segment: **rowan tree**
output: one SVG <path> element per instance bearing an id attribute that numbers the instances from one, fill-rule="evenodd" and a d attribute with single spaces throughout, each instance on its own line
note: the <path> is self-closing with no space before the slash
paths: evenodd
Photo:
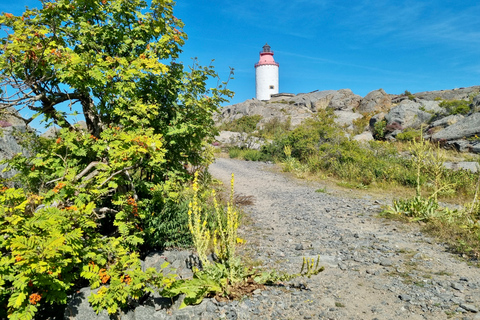
<path id="1" fill-rule="evenodd" d="M 13 179 L 23 187 L 17 190 L 4 188 L 9 196 L 0 197 L 3 203 L 0 230 L 9 239 L 0 243 L 3 258 L 0 262 L 0 296 L 13 314 L 31 314 L 32 304 L 27 301 L 30 294 L 35 294 L 35 305 L 42 303 L 38 289 L 48 287 L 37 271 L 27 268 L 17 257 L 31 256 L 31 243 L 19 249 L 20 237 L 27 238 L 36 233 L 35 228 L 12 227 L 12 216 L 27 222 L 42 215 L 56 215 L 60 224 L 72 223 L 61 216 L 78 210 L 88 221 L 79 222 L 73 227 L 82 228 L 84 243 L 68 250 L 77 252 L 70 265 L 56 266 L 57 274 L 68 272 L 71 276 L 68 283 L 61 287 L 59 295 L 42 294 L 54 302 L 64 302 L 66 291 L 81 277 L 87 278 L 93 286 L 101 285 L 95 275 L 101 274 L 101 279 L 117 276 L 125 285 L 125 272 L 135 263 L 124 257 L 137 250 L 143 241 L 145 224 L 159 211 L 175 182 L 190 180 L 185 165 L 202 166 L 209 161 L 204 148 L 216 132 L 212 115 L 232 93 L 221 85 L 212 89 L 207 89 L 207 80 L 217 76 L 212 66 L 202 67 L 195 60 L 188 69 L 178 58 L 186 38 L 182 21 L 173 15 L 174 2 L 170 0 L 152 0 L 150 5 L 141 0 L 42 0 L 39 9 L 27 9 L 20 17 L 4 12 L 0 17 L 0 24 L 6 35 L 0 41 L 0 109 L 32 110 L 46 122 L 62 128 L 55 140 L 36 139 L 30 156 L 20 154 L 9 161 L 9 168 L 19 172 Z M 92 298 L 98 307 L 114 312 L 121 303 L 112 298 L 114 305 L 102 305 L 104 299 Z M 86 130 L 70 121 L 74 115 L 85 118 Z M 41 241 L 47 241 L 57 233 L 45 232 Z M 32 287 L 25 284 L 25 276 L 32 278 Z M 12 302 L 12 292 L 22 292 L 18 297 Z M 138 275 L 133 281 L 149 282 Z M 20 208 L 15 201 L 30 203 Z M 127 294 L 137 295 L 141 286 Z M 45 209 L 33 209 L 41 203 Z M 92 266 L 103 267 L 101 273 Z M 54 227 L 47 223 L 46 230 Z M 116 290 L 112 284 L 109 290 Z"/>

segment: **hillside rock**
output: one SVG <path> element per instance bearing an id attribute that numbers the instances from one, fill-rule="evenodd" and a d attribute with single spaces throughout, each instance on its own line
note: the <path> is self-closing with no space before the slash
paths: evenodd
<path id="1" fill-rule="evenodd" d="M 229 122 L 242 117 L 248 115 L 262 114 L 266 103 L 257 99 L 253 98 L 244 102 L 222 108 L 220 115 L 222 121 Z"/>
<path id="2" fill-rule="evenodd" d="M 353 121 L 364 117 L 360 114 L 349 111 L 334 111 L 335 116 L 336 114 L 335 122 L 340 125 L 340 126 L 345 127 L 351 130 L 353 129 Z"/>
<path id="3" fill-rule="evenodd" d="M 450 115 L 446 117 L 442 118 L 431 123 L 430 127 L 434 128 L 435 127 L 445 128 L 446 127 L 452 125 L 456 123 L 464 118 L 464 116 L 460 114 L 456 115 Z"/>
<path id="4" fill-rule="evenodd" d="M 473 112 L 480 112 L 480 93 L 479 95 L 475 96 L 472 103 L 472 108 Z"/>
<path id="5" fill-rule="evenodd" d="M 215 121 L 218 123 L 228 123 L 247 115 L 261 115 L 262 119 L 259 123 L 259 127 L 275 118 L 277 118 L 280 122 L 284 122 L 289 118 L 292 126 L 297 126 L 305 119 L 312 116 L 312 111 L 303 104 L 295 104 L 294 100 L 287 99 L 283 99 L 279 101 L 265 102 L 255 99 L 251 99 L 242 103 L 236 104 L 222 108 L 221 112 L 215 116 Z"/>
<path id="6" fill-rule="evenodd" d="M 2 160 L 11 158 L 17 154 L 26 152 L 23 147 L 19 145 L 20 139 L 18 134 L 26 132 L 26 127 L 16 126 L 12 126 L 1 129 L 0 137 L 0 159 Z M 0 165 L 0 178 L 4 179 L 11 178 L 16 172 L 10 171 L 2 172 L 6 165 Z"/>
<path id="7" fill-rule="evenodd" d="M 455 140 L 469 137 L 480 134 L 480 113 L 476 113 L 464 118 L 449 126 L 444 129 L 437 132 L 432 135 L 432 139 L 435 141 L 444 140 L 448 141 L 451 140 Z"/>
<path id="8" fill-rule="evenodd" d="M 478 172 L 479 166 L 480 165 L 476 162 L 471 162 L 462 161 L 458 162 L 445 162 L 444 165 L 445 168 L 456 171 L 460 170 L 464 170 L 469 171 L 474 173 Z"/>
<path id="9" fill-rule="evenodd" d="M 53 139 L 57 137 L 60 132 L 60 129 L 57 127 L 53 126 L 49 128 L 39 136 L 42 137 L 46 139 Z"/>
<path id="10" fill-rule="evenodd" d="M 27 154 L 27 152 L 20 144 L 22 134 L 29 130 L 31 130 L 21 118 L 17 111 L 15 109 L 9 108 L 1 115 L 0 120 L 0 160 L 9 159 L 19 153 Z M 17 172 L 11 171 L 2 172 L 6 165 L 0 165 L 0 179 L 6 179 L 10 178 Z"/>
<path id="11" fill-rule="evenodd" d="M 11 107 L 10 107 L 3 110 L 2 111 L 0 115 L 0 127 L 27 127 L 26 123 L 20 115 L 17 110 Z"/>
<path id="12" fill-rule="evenodd" d="M 367 131 L 364 132 L 358 135 L 356 135 L 351 139 L 353 140 L 361 142 L 366 142 L 370 141 L 375 139 L 374 138 L 371 132 Z"/>
<path id="13" fill-rule="evenodd" d="M 421 110 L 421 104 L 410 100 L 404 100 L 398 105 L 392 108 L 385 117 L 387 121 L 387 125 L 391 125 L 394 123 L 400 124 L 401 130 L 408 128 L 419 129 L 421 125 L 427 122 L 431 119 L 432 116 L 433 115 L 425 111 Z"/>
<path id="14" fill-rule="evenodd" d="M 215 137 L 215 140 L 219 142 L 221 145 L 242 148 L 246 148 L 250 149 L 259 150 L 264 143 L 263 140 L 256 137 L 251 136 L 245 133 L 236 132 L 228 131 L 221 131 L 218 136 Z"/>
<path id="15" fill-rule="evenodd" d="M 320 110 L 331 108 L 337 116 L 336 122 L 342 126 L 348 131 L 353 128 L 352 123 L 366 113 L 370 114 L 369 130 L 375 136 L 375 122 L 386 120 L 385 131 L 378 133 L 378 138 L 393 139 L 397 134 L 408 128 L 419 129 L 423 124 L 427 124 L 433 120 L 424 133 L 424 137 L 447 141 L 446 147 L 452 146 L 460 150 L 473 150 L 480 149 L 476 144 L 469 141 L 461 141 L 466 137 L 479 134 L 480 124 L 474 120 L 478 117 L 475 113 L 480 113 L 480 86 L 473 87 L 416 93 L 412 95 L 389 95 L 382 89 L 375 90 L 367 94 L 363 99 L 348 89 L 316 91 L 296 95 L 290 94 L 277 94 L 268 102 L 253 99 L 223 108 L 216 118 L 217 123 L 226 123 L 247 115 L 261 115 L 263 118 L 256 127 L 260 129 L 274 118 L 281 122 L 290 119 L 291 127 L 296 127 L 304 120 L 314 115 Z M 440 101 L 446 100 L 470 99 L 474 97 L 471 105 L 474 116 L 465 118 L 461 115 L 449 115 L 444 108 L 440 107 Z M 244 145 L 241 135 L 237 142 Z"/>
<path id="16" fill-rule="evenodd" d="M 439 106 L 440 102 L 441 101 L 433 101 L 421 99 L 415 99 L 414 102 L 418 104 L 420 109 L 427 112 L 431 113 L 440 114 L 446 111 L 443 108 Z"/>
<path id="17" fill-rule="evenodd" d="M 386 111 L 390 108 L 392 104 L 390 95 L 389 95 L 382 89 L 378 89 L 367 94 L 361 101 L 357 110 L 361 113 L 365 113 L 378 112 Z"/>
<path id="18" fill-rule="evenodd" d="M 359 106 L 362 99 L 362 97 L 353 93 L 350 89 L 342 89 L 335 92 L 327 108 L 331 108 L 337 111 L 349 111 L 358 109 Z"/>
<path id="19" fill-rule="evenodd" d="M 447 90 L 442 90 L 423 92 L 415 93 L 414 96 L 425 100 L 454 100 L 469 99 L 473 95 L 478 95 L 480 92 L 480 86 L 471 86 L 473 87 L 462 88 Z"/>
<path id="20" fill-rule="evenodd" d="M 315 91 L 310 93 L 300 94 L 288 100 L 292 101 L 295 106 L 301 106 L 309 109 L 313 112 L 317 112 L 319 110 L 326 109 L 335 95 L 336 91 L 332 90 L 327 90 L 323 91 Z"/>

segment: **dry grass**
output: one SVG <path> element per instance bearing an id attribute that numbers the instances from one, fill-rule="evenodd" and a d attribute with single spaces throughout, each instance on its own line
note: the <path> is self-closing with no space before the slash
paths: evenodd
<path id="1" fill-rule="evenodd" d="M 235 206 L 239 206 L 240 207 L 244 206 L 253 205 L 255 202 L 255 197 L 251 195 L 237 194 L 235 194 L 234 197 L 234 202 Z"/>
<path id="2" fill-rule="evenodd" d="M 480 237 L 478 230 L 472 230 L 464 228 L 461 224 L 455 224 L 449 223 L 439 220 L 433 220 L 424 226 L 424 231 L 430 234 L 448 245 L 450 250 L 455 253 L 461 255 L 461 257 L 469 259 L 479 267 L 480 251 Z"/>

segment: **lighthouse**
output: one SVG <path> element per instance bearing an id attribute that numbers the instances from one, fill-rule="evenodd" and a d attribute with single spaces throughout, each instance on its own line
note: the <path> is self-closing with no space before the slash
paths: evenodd
<path id="1" fill-rule="evenodd" d="M 260 52 L 260 57 L 258 63 L 255 64 L 256 90 L 256 98 L 260 100 L 269 100 L 272 94 L 277 94 L 279 91 L 279 64 L 275 62 L 273 56 L 274 54 L 269 45 L 265 44 L 263 47 L 263 51 Z"/>

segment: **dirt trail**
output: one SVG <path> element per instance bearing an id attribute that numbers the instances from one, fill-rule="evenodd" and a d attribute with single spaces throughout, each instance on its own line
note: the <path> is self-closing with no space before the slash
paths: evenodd
<path id="1" fill-rule="evenodd" d="M 434 243 L 414 226 L 377 218 L 383 200 L 367 196 L 356 199 L 337 191 L 317 192 L 322 185 L 296 180 L 275 171 L 273 165 L 220 158 L 209 168 L 212 175 L 228 185 L 231 173 L 235 173 L 235 192 L 255 196 L 255 204 L 246 209 L 251 222 L 240 230 L 241 236 L 248 241 L 243 250 L 244 254 L 262 262 L 262 265 L 293 272 L 299 271 L 303 257 L 321 257 L 321 264 L 326 267 L 325 271 L 309 279 L 299 279 L 296 284 L 307 289 L 299 290 L 287 286 L 264 292 L 249 300 L 244 312 L 260 319 L 480 319 L 480 270 L 458 259 L 455 255 L 448 253 L 443 245 Z"/>

